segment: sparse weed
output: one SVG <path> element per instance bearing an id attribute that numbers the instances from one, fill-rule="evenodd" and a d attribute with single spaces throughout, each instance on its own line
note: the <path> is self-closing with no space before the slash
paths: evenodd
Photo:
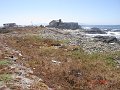
<path id="1" fill-rule="evenodd" d="M 70 43 L 70 40 L 69 39 L 66 39 L 59 41 L 64 44 L 66 44 Z"/>
<path id="2" fill-rule="evenodd" d="M 10 63 L 10 61 L 6 60 L 0 60 L 0 65 L 9 65 Z"/>
<path id="3" fill-rule="evenodd" d="M 1 74 L 0 77 L 0 81 L 8 82 L 8 81 L 12 80 L 12 78 L 11 74 Z"/>

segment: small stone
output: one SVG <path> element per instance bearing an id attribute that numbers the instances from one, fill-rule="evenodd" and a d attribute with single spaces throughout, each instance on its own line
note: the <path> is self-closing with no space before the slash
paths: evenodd
<path id="1" fill-rule="evenodd" d="M 32 69 L 35 70 L 35 68 Z"/>
<path id="2" fill-rule="evenodd" d="M 119 64 L 118 66 L 117 64 L 117 68 L 120 68 Z"/>
<path id="3" fill-rule="evenodd" d="M 22 56 L 21 52 L 20 54 L 19 52 L 19 56 Z"/>

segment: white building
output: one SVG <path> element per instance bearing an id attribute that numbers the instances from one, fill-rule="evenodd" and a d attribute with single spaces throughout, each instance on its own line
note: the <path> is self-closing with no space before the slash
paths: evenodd
<path id="1" fill-rule="evenodd" d="M 17 26 L 16 23 L 6 23 L 2 25 L 5 27 L 16 27 Z"/>

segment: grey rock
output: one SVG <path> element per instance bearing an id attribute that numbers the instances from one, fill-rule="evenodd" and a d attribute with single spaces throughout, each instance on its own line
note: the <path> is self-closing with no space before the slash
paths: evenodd
<path id="1" fill-rule="evenodd" d="M 89 30 L 84 31 L 89 34 L 106 34 L 106 32 L 101 30 L 98 28 L 94 28 L 96 27 L 92 28 Z"/>
<path id="2" fill-rule="evenodd" d="M 119 43 L 118 39 L 116 37 L 112 36 L 96 36 L 93 38 L 95 38 L 99 41 L 101 41 L 107 43 Z"/>

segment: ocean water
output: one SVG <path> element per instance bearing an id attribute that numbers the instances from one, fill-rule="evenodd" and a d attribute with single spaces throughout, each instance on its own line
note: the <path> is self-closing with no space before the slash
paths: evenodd
<path id="1" fill-rule="evenodd" d="M 112 32 L 110 31 L 105 34 L 85 34 L 90 37 L 101 36 L 113 36 L 120 40 L 120 32 Z"/>
<path id="2" fill-rule="evenodd" d="M 95 27 L 99 28 L 103 30 L 109 29 L 116 30 L 120 30 L 120 25 L 82 25 L 81 24 L 82 28 L 87 29 L 91 29 L 89 28 Z"/>
<path id="3" fill-rule="evenodd" d="M 95 36 L 99 36 L 97 35 L 102 36 L 113 36 L 119 39 L 120 41 L 120 25 L 82 25 L 82 28 L 87 29 L 91 29 L 89 28 L 96 27 L 102 29 L 100 30 L 105 30 L 106 33 L 107 34 L 85 34 L 88 36 L 94 37 Z M 108 29 L 110 29 L 110 31 L 106 31 Z"/>

